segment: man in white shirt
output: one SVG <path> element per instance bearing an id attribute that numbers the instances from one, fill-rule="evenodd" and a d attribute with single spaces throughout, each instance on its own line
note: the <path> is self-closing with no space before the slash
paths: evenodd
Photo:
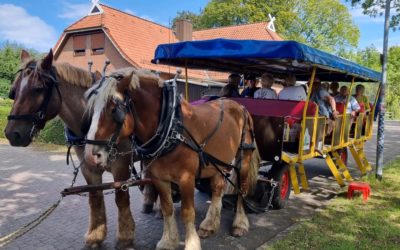
<path id="1" fill-rule="evenodd" d="M 277 95 L 275 91 L 271 88 L 272 84 L 273 86 L 274 80 L 273 76 L 267 73 L 264 73 L 261 77 L 261 82 L 262 88 L 257 90 L 254 94 L 254 98 L 263 99 L 277 99 Z"/>
<path id="2" fill-rule="evenodd" d="M 361 108 L 359 104 L 356 99 L 352 96 L 350 96 L 350 97 L 346 111 L 347 114 L 351 114 L 351 117 L 355 117 L 357 112 L 359 112 Z M 345 105 L 348 97 L 349 96 L 349 92 L 347 86 L 342 86 L 339 93 L 335 98 L 336 103 L 341 103 Z"/>
<path id="3" fill-rule="evenodd" d="M 277 99 L 284 100 L 304 101 L 305 101 L 307 97 L 307 94 L 305 90 L 302 86 L 294 86 L 296 82 L 296 77 L 293 75 L 289 75 L 285 78 L 285 82 L 286 86 L 281 90 Z"/>

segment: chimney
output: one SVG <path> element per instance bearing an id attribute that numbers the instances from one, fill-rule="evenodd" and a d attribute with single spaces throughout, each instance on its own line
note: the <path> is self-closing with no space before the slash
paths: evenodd
<path id="1" fill-rule="evenodd" d="M 177 20 L 175 24 L 176 30 L 176 36 L 179 41 L 191 41 L 192 39 L 193 26 L 191 22 L 189 20 L 185 20 L 181 19 L 182 20 Z"/>

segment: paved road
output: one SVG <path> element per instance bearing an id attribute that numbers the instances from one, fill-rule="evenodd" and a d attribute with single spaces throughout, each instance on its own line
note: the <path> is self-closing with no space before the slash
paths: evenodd
<path id="1" fill-rule="evenodd" d="M 37 216 L 57 199 L 59 191 L 70 184 L 72 169 L 65 165 L 65 155 L 37 151 L 31 148 L 13 148 L 7 145 L 0 145 L 0 237 L 24 225 Z M 232 220 L 232 213 L 223 209 L 221 230 L 214 236 L 206 240 L 202 240 L 203 249 L 255 249 L 264 243 L 270 240 L 305 216 L 309 216 L 318 208 L 325 205 L 336 193 L 341 191 L 333 180 L 329 171 L 322 160 L 315 159 L 307 162 L 306 169 L 308 175 L 313 177 L 310 181 L 312 191 L 298 195 L 292 195 L 287 208 L 259 215 L 250 215 L 251 228 L 248 235 L 239 239 L 230 236 L 229 231 Z M 84 235 L 88 221 L 88 203 L 85 197 L 71 196 L 65 198 L 53 214 L 37 227 L 27 234 L 7 245 L 5 249 L 82 249 L 84 242 Z M 142 195 L 133 187 L 130 191 L 132 208 L 137 227 L 135 249 L 153 249 L 160 238 L 162 233 L 162 221 L 155 218 L 153 214 L 145 215 L 140 212 Z M 385 161 L 393 159 L 400 154 L 400 122 L 388 122 L 386 128 L 386 144 Z M 114 203 L 114 196 L 106 196 L 106 202 L 108 221 L 108 235 L 101 249 L 113 249 L 116 230 L 116 207 Z M 205 215 L 208 204 L 208 196 L 196 192 L 196 216 L 198 225 Z M 365 148 L 370 161 L 374 163 L 376 139 L 372 139 Z M 77 185 L 84 184 L 82 176 L 78 177 Z M 111 180 L 111 175 L 105 174 L 105 181 Z M 179 222 L 179 205 L 176 205 Z M 180 222 L 180 233 L 184 232 Z"/>

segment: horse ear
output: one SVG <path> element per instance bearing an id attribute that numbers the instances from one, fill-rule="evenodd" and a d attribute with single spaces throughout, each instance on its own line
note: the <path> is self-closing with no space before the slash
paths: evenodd
<path id="1" fill-rule="evenodd" d="M 118 89 L 122 92 L 127 89 L 129 88 L 133 75 L 133 72 L 131 72 L 130 75 L 129 75 L 125 77 L 121 80 L 119 81 L 117 85 Z"/>
<path id="2" fill-rule="evenodd" d="M 52 66 L 53 60 L 53 53 L 51 48 L 49 52 L 46 56 L 42 61 L 41 66 L 42 69 L 45 70 L 50 70 Z"/>
<path id="3" fill-rule="evenodd" d="M 94 73 L 95 80 L 97 81 L 101 79 L 102 77 L 102 75 L 97 69 Z"/>
<path id="4" fill-rule="evenodd" d="M 21 63 L 24 63 L 28 61 L 31 57 L 28 51 L 27 51 L 23 49 L 21 52 L 20 57 Z"/>

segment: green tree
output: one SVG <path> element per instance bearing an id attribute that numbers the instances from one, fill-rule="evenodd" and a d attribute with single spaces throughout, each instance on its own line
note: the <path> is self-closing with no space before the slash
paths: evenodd
<path id="1" fill-rule="evenodd" d="M 9 89 L 11 84 L 11 81 L 14 80 L 15 74 L 18 69 L 20 65 L 20 55 L 23 48 L 22 46 L 14 43 L 4 42 L 0 47 L 0 97 L 4 98 L 8 96 Z M 33 50 L 29 50 L 30 54 L 34 57 L 38 57 L 39 53 Z"/>
<path id="2" fill-rule="evenodd" d="M 192 22 L 193 26 L 194 29 L 196 30 L 201 28 L 200 23 L 200 16 L 190 11 L 181 11 L 179 12 L 178 12 L 176 17 L 173 19 L 172 24 L 173 24 L 173 28 L 175 28 L 175 24 L 177 20 L 183 19 L 184 20 L 188 20 Z"/>
<path id="3" fill-rule="evenodd" d="M 400 46 L 394 46 L 389 48 L 388 59 L 388 82 L 386 92 L 386 107 L 388 111 L 393 113 L 395 118 L 400 118 L 400 74 L 399 70 L 400 66 Z"/>
<path id="4" fill-rule="evenodd" d="M 351 16 L 347 8 L 337 0 L 273 0 L 269 1 L 249 0 L 211 0 L 201 12 L 197 15 L 193 13 L 178 13 L 178 17 L 183 17 L 192 21 L 196 29 L 200 29 L 244 24 L 265 21 L 269 21 L 268 13 L 276 17 L 275 25 L 278 33 L 282 35 L 285 39 L 294 40 L 305 43 L 317 48 L 332 52 L 337 52 L 342 51 L 348 47 L 356 47 L 358 43 L 359 35 L 358 27 L 352 21 Z"/>
<path id="5" fill-rule="evenodd" d="M 346 0 L 347 2 L 351 2 L 352 7 L 353 6 L 361 6 L 364 14 L 374 17 L 381 16 L 384 14 L 386 2 L 385 0 Z M 400 24 L 400 1 L 396 0 L 391 0 L 391 7 L 392 11 L 394 8 L 394 13 L 392 13 L 390 20 L 390 27 L 394 29 L 394 30 L 398 29 L 398 28 Z"/>

